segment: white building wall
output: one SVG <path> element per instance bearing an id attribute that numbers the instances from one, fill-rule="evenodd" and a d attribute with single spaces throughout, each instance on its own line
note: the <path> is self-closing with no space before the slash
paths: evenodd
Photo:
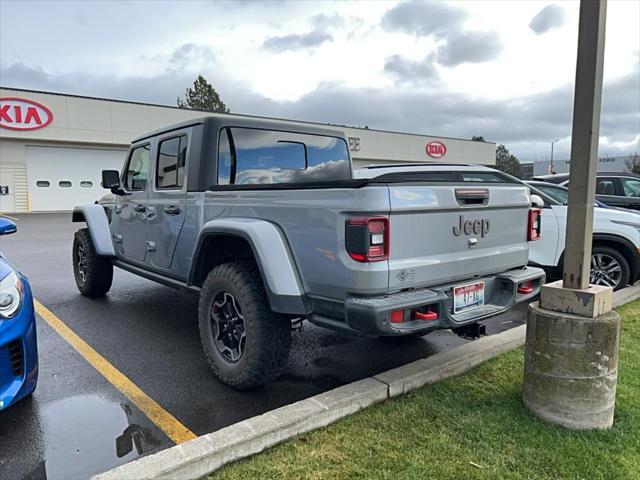
<path id="1" fill-rule="evenodd" d="M 26 171 L 26 148 L 30 146 L 53 146 L 85 149 L 100 148 L 124 150 L 135 137 L 165 126 L 191 119 L 214 114 L 168 107 L 22 90 L 0 88 L 0 97 L 16 97 L 35 101 L 48 107 L 53 114 L 53 121 L 45 127 L 37 130 L 21 131 L 0 128 L 0 172 L 5 172 L 3 178 L 8 182 L 10 169 Z M 344 132 L 349 137 L 351 154 L 356 167 L 372 164 L 399 162 L 409 163 L 430 161 L 464 163 L 495 164 L 495 144 L 456 139 L 319 124 L 314 124 Z M 30 210 L 27 194 L 23 187 L 10 189 L 16 194 L 9 208 L 9 199 L 0 200 L 0 211 L 24 212 Z M 433 140 L 443 143 L 447 149 L 446 155 L 438 160 L 426 155 L 426 145 Z M 286 120 L 293 125 L 312 123 Z"/>

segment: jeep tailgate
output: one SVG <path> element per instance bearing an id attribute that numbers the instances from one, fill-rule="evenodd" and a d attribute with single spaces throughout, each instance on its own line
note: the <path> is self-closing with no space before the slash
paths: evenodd
<path id="1" fill-rule="evenodd" d="M 522 184 L 464 184 L 392 184 L 388 184 L 390 199 L 389 292 L 407 288 L 434 285 L 500 272 L 527 264 L 528 254 L 527 229 L 530 204 L 529 189 Z"/>

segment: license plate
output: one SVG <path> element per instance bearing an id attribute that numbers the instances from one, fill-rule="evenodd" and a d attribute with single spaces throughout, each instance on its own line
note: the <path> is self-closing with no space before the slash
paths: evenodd
<path id="1" fill-rule="evenodd" d="M 454 310 L 454 314 L 457 313 L 479 307 L 484 305 L 484 289 L 485 285 L 483 281 L 470 284 L 456 286 L 453 288 Z"/>

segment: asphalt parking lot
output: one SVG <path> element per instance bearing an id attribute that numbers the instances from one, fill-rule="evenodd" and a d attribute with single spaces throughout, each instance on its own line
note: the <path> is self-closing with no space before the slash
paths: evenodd
<path id="1" fill-rule="evenodd" d="M 71 223 L 71 214 L 34 214 L 17 217 L 18 233 L 0 239 L 0 249 L 30 279 L 35 298 L 63 323 L 187 429 L 197 435 L 208 433 L 247 418 L 307 397 L 467 342 L 449 331 L 434 333 L 422 339 L 392 343 L 381 339 L 346 337 L 305 323 L 301 330 L 294 332 L 291 354 L 284 374 L 270 386 L 247 392 L 238 392 L 218 382 L 210 372 L 200 347 L 196 317 L 197 297 L 161 286 L 119 270 L 115 271 L 113 287 L 105 299 L 93 300 L 80 296 L 75 287 L 70 259 L 73 232 L 84 225 Z M 83 478 L 174 444 L 163 425 L 150 419 L 42 318 L 38 318 L 40 369 L 39 383 L 35 395 L 0 414 L 0 478 L 24 479 L 68 479 Z M 487 322 L 489 335 L 521 324 L 526 316 L 523 307 Z"/>

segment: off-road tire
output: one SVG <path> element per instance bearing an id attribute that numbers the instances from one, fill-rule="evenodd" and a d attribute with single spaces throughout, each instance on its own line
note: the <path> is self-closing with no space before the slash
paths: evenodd
<path id="1" fill-rule="evenodd" d="M 630 280 L 631 270 L 629 263 L 625 257 L 617 249 L 602 245 L 595 245 L 592 249 L 592 255 L 603 254 L 611 257 L 617 261 L 621 268 L 621 272 L 620 281 L 614 289 L 616 291 L 627 286 Z"/>
<path id="2" fill-rule="evenodd" d="M 264 385 L 279 376 L 287 361 L 291 343 L 291 323 L 288 317 L 271 311 L 258 268 L 253 261 L 239 259 L 214 267 L 209 273 L 203 284 L 199 299 L 198 317 L 200 337 L 206 358 L 215 375 L 224 383 L 237 389 L 247 389 Z M 244 320 L 244 329 L 246 337 L 243 353 L 237 361 L 231 362 L 223 357 L 215 343 L 213 321 L 211 316 L 214 306 L 214 299 L 223 292 L 227 292 L 232 295 L 241 309 Z"/>
<path id="3" fill-rule="evenodd" d="M 93 298 L 104 296 L 111 288 L 113 276 L 113 266 L 110 258 L 97 256 L 88 228 L 83 228 L 76 232 L 74 238 L 72 254 L 74 275 L 77 288 L 82 295 Z M 80 267 L 81 252 L 83 252 L 84 256 L 86 262 Z"/>

